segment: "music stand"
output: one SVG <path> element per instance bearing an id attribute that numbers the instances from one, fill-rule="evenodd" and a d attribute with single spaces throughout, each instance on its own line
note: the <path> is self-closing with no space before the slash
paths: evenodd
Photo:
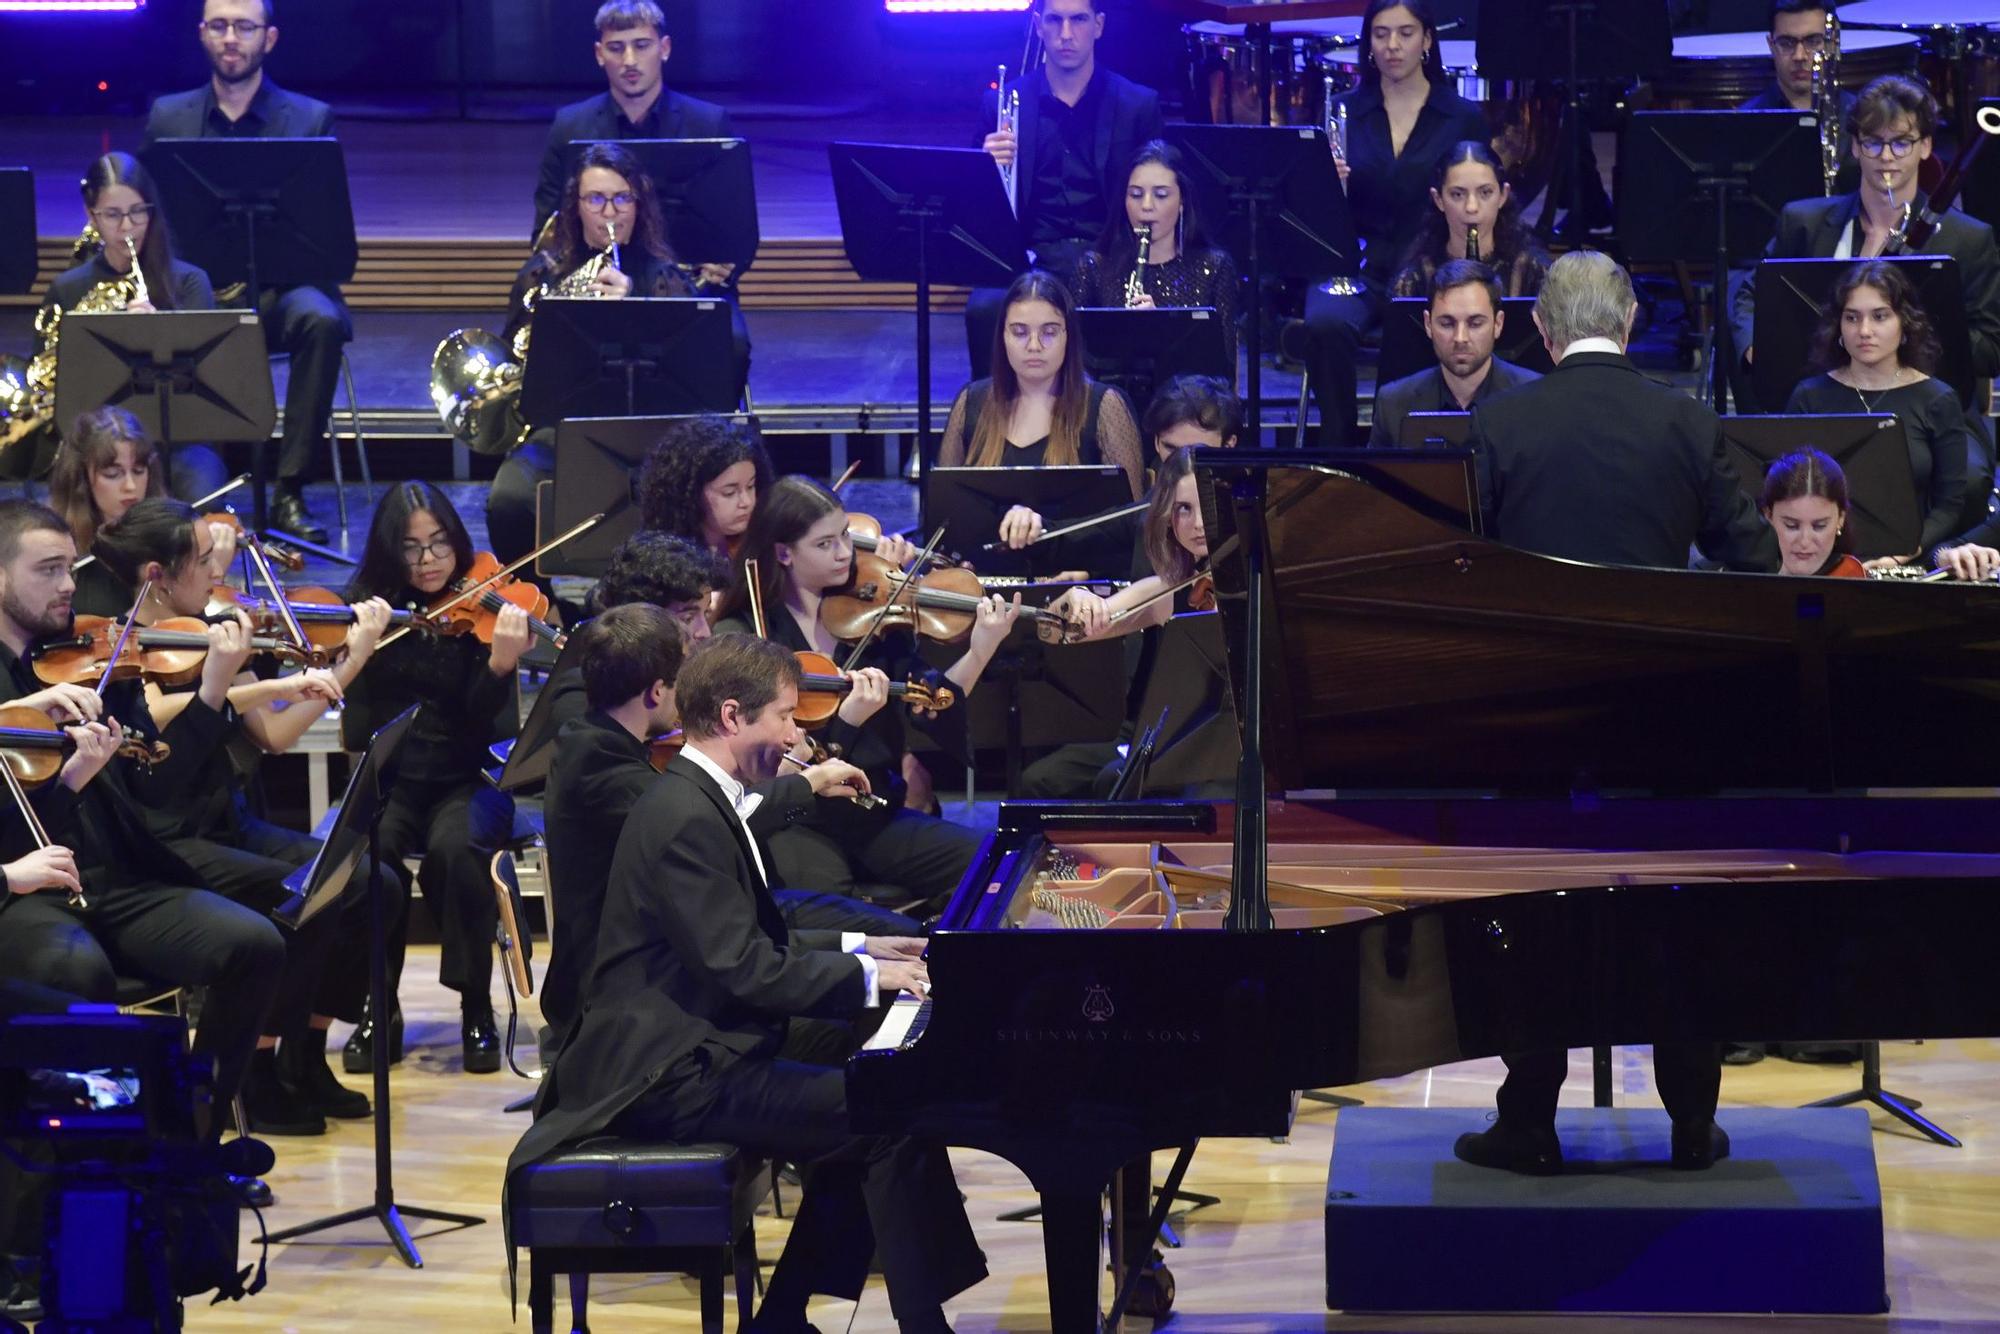
<path id="1" fill-rule="evenodd" d="M 1161 628 L 1138 716 L 1142 718 L 1166 716 L 1166 725 L 1150 761 L 1138 795 L 1180 796 L 1227 795 L 1233 784 L 1241 752 L 1235 710 L 1228 683 L 1226 654 L 1221 616 L 1213 611 L 1176 614 Z"/>
<path id="2" fill-rule="evenodd" d="M 1761 405 L 1775 407 L 1785 404 L 1797 382 L 1813 371 L 1811 340 L 1835 285 L 1860 260 L 1814 259 L 1765 259 L 1758 264 L 1754 277 L 1754 385 Z M 1923 254 L 1872 259 L 1894 265 L 1912 285 L 1943 350 L 1936 375 L 1955 389 L 1963 405 L 1971 405 L 1977 378 L 1972 362 L 1969 324 L 1957 262 L 1948 255 Z"/>
<path id="3" fill-rule="evenodd" d="M 2000 154 L 1992 153 L 1990 144 L 1986 150 L 1982 150 L 1967 169 L 1959 196 L 1958 207 L 1970 216 L 1993 226 L 2000 218 Z M 1974 108 L 1974 119 L 1969 125 L 1960 127 L 1961 135 L 1980 132 L 1980 117 L 2000 125 L 2000 98 L 1979 98 Z"/>
<path id="4" fill-rule="evenodd" d="M 1405 448 L 1464 448 L 1469 446 L 1472 432 L 1472 414 L 1468 412 L 1424 411 L 1408 413 L 1400 425 L 1397 444 Z"/>
<path id="5" fill-rule="evenodd" d="M 1429 301 L 1422 297 L 1401 297 L 1391 300 L 1383 321 L 1377 381 L 1379 387 L 1437 365 L 1435 348 L 1423 325 Z M 1547 374 L 1554 367 L 1533 317 L 1535 297 L 1506 297 L 1499 306 L 1505 321 L 1494 348 L 1494 356 L 1539 374 Z"/>
<path id="6" fill-rule="evenodd" d="M 389 1002 L 387 975 L 387 912 L 380 857 L 379 826 L 390 776 L 418 708 L 413 705 L 376 732 L 350 778 L 336 823 L 325 845 L 326 851 L 361 844 L 367 858 L 370 905 L 370 1007 L 377 1024 L 386 1024 Z M 422 1268 L 422 1260 L 402 1221 L 403 1215 L 469 1227 L 484 1222 L 481 1218 L 398 1204 L 394 1197 L 389 1106 L 389 1062 L 386 1044 L 380 1044 L 373 1062 L 375 1189 L 373 1203 L 270 1234 L 269 1242 L 282 1242 L 372 1217 L 381 1223 L 399 1256 L 411 1268 Z"/>
<path id="7" fill-rule="evenodd" d="M 931 284 L 940 283 L 973 288 L 1007 286 L 1028 264 L 1021 226 L 1006 198 L 994 160 L 981 150 L 834 142 L 828 148 L 845 255 L 860 278 L 868 282 L 916 284 L 917 461 L 921 508 L 928 515 L 928 488 L 924 483 L 931 457 Z"/>
<path id="8" fill-rule="evenodd" d="M 751 154 L 745 140 L 738 138 L 709 139 L 572 140 L 565 149 L 566 179 L 573 178 L 582 152 L 594 143 L 608 142 L 636 156 L 651 181 L 660 204 L 670 246 L 679 262 L 697 266 L 710 263 L 734 265 L 732 282 L 751 266 L 761 241 Z"/>
<path id="9" fill-rule="evenodd" d="M 1081 465 L 1048 467 L 956 467 L 931 470 L 929 527 L 946 529 L 941 550 L 973 552 L 996 535 L 1001 518 L 1015 505 L 1024 505 L 1042 515 L 1045 531 L 1131 504 L 1130 484 L 1122 467 Z M 983 575 L 1043 577 L 1068 569 L 1123 573 L 1131 562 L 1131 529 L 1119 523 L 1109 523 L 1015 551 L 979 551 L 975 561 Z"/>
<path id="10" fill-rule="evenodd" d="M 615 301 L 586 298 L 552 298 L 536 303 L 533 353 L 524 372 L 521 405 L 523 420 L 540 427 L 573 417 L 648 416 L 731 413 L 739 406 L 730 305 L 720 298 L 631 298 Z"/>
<path id="11" fill-rule="evenodd" d="M 1707 255 L 1713 264 L 1710 329 L 1703 343 L 1709 371 L 1707 398 L 1719 407 L 1727 402 L 1728 369 L 1736 363 L 1727 299 L 1729 269 L 1761 254 L 1786 203 L 1820 192 L 1823 182 L 1816 124 L 1812 116 L 1790 111 L 1671 111 L 1635 113 L 1620 145 L 1619 234 L 1628 262 L 1692 261 Z"/>
<path id="12" fill-rule="evenodd" d="M 1084 365 L 1091 378 L 1118 387 L 1142 414 L 1157 385 L 1177 375 L 1190 374 L 1218 377 L 1235 390 L 1237 368 L 1229 363 L 1225 324 L 1211 307 L 1138 309 L 1089 307 L 1078 309 Z"/>
<path id="13" fill-rule="evenodd" d="M 554 706 L 559 693 L 554 686 L 580 659 L 577 636 L 572 632 L 550 669 L 548 679 L 538 692 L 526 718 L 522 721 L 518 735 L 511 740 L 495 785 L 499 790 L 512 794 L 531 793 L 544 785 L 553 761 L 555 740 L 559 731 Z"/>
<path id="14" fill-rule="evenodd" d="M 33 290 L 38 264 L 38 241 L 36 229 L 36 203 L 32 170 L 26 167 L 0 167 L 0 294 L 26 294 Z"/>
<path id="15" fill-rule="evenodd" d="M 569 575 L 600 578 L 613 552 L 642 525 L 634 490 L 638 473 L 649 453 L 669 427 L 686 416 L 659 416 L 570 418 L 561 422 L 556 431 L 550 531 L 559 534 L 601 513 L 604 517 L 595 527 L 546 555 L 538 564 L 538 572 L 546 576 Z M 738 413 L 729 420 L 758 432 L 757 417 Z"/>
<path id="16" fill-rule="evenodd" d="M 1235 256 L 1245 276 L 1250 305 L 1245 330 L 1247 365 L 1245 444 L 1255 448 L 1261 444 L 1262 283 L 1265 276 L 1295 278 L 1357 277 L 1359 270 L 1359 246 L 1347 197 L 1339 181 L 1324 130 L 1295 127 L 1217 125 L 1173 125 L 1166 136 L 1183 154 L 1196 194 L 1218 244 Z"/>
<path id="17" fill-rule="evenodd" d="M 201 138 L 157 140 L 140 155 L 154 178 L 181 257 L 203 269 L 217 288 L 242 281 L 253 310 L 260 291 L 310 285 L 332 290 L 353 277 L 359 253 L 342 147 L 334 138 Z"/>
<path id="18" fill-rule="evenodd" d="M 1917 489 L 1903 426 L 1894 415 L 1832 414 L 1806 415 L 1733 416 L 1721 418 L 1725 449 L 1737 471 L 1741 489 L 1755 504 L 1771 462 L 1810 445 L 1833 458 L 1846 474 L 1850 496 L 1848 547 L 1859 559 L 1907 555 L 1920 549 L 1925 504 Z"/>
<path id="19" fill-rule="evenodd" d="M 107 405 L 126 407 L 163 449 L 171 472 L 173 445 L 192 442 L 262 442 L 269 439 L 277 416 L 269 360 L 258 316 L 251 310 L 71 314 L 64 317 L 58 339 L 58 375 L 55 411 L 58 424 L 72 423 L 78 414 Z"/>

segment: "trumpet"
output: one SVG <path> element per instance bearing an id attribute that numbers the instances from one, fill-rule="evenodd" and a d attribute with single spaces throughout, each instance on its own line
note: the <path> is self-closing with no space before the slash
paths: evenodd
<path id="1" fill-rule="evenodd" d="M 1145 294 L 1145 274 L 1149 261 L 1152 242 L 1152 232 L 1150 226 L 1136 228 L 1137 257 L 1135 266 L 1127 280 L 1124 292 L 1124 304 L 1128 309 L 1136 306 L 1140 297 Z"/>
<path id="2" fill-rule="evenodd" d="M 1007 88 L 1007 65 L 998 65 L 996 134 L 1015 134 L 1018 117 L 1019 105 L 1019 90 Z M 1019 161 L 1019 147 L 1017 142 L 1015 160 L 1010 163 L 1000 163 L 998 167 L 1011 210 L 1018 213 L 1017 177 Z"/>
<path id="3" fill-rule="evenodd" d="M 1480 233 L 1477 225 L 1468 225 L 1466 234 L 1465 251 L 1465 258 L 1469 261 L 1476 263 L 1481 262 Z"/>

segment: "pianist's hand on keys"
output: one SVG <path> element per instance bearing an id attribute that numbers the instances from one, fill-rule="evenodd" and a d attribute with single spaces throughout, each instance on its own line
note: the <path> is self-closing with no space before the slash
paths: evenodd
<path id="1" fill-rule="evenodd" d="M 929 981 L 927 965 L 919 959 L 895 958 L 882 959 L 870 949 L 869 953 L 879 961 L 878 983 L 881 996 L 887 999 L 906 989 L 920 1000 L 929 995 Z"/>

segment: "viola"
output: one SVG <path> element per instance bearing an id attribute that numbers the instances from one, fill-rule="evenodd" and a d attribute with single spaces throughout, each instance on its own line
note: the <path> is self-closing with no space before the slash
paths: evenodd
<path id="1" fill-rule="evenodd" d="M 112 662 L 122 625 L 109 617 L 78 616 L 69 636 L 43 643 L 32 651 L 32 664 L 38 679 L 48 684 L 98 684 L 107 678 L 111 681 L 143 679 L 167 686 L 183 685 L 195 679 L 203 669 L 209 645 L 207 623 L 195 618 L 169 618 L 134 631 L 129 638 L 128 653 Z M 253 652 L 270 654 L 284 661 L 304 666 L 309 656 L 295 644 L 254 635 L 249 644 Z"/>
<path id="2" fill-rule="evenodd" d="M 22 783 L 32 788 L 55 778 L 75 744 L 72 737 L 37 708 L 18 704 L 0 706 L 0 755 Z M 117 754 L 150 766 L 164 760 L 169 752 L 164 743 L 149 742 L 132 728 L 125 727 Z"/>
<path id="3" fill-rule="evenodd" d="M 466 571 L 436 598 L 420 617 L 445 635 L 471 634 L 491 646 L 499 613 L 509 605 L 517 606 L 527 614 L 531 633 L 560 651 L 567 643 L 567 635 L 544 619 L 550 611 L 549 598 L 535 585 L 504 571 L 496 556 L 488 552 L 476 553 Z"/>
<path id="4" fill-rule="evenodd" d="M 782 761 L 793 765 L 801 770 L 840 758 L 840 748 L 836 745 L 823 745 L 816 739 L 809 736 L 803 739 L 809 748 L 808 757 L 802 760 L 788 750 L 782 756 Z M 886 799 L 871 792 L 856 792 L 847 798 L 859 808 L 872 811 L 884 808 L 888 803 Z"/>
<path id="5" fill-rule="evenodd" d="M 801 727 L 811 728 L 830 722 L 853 687 L 851 677 L 841 671 L 832 659 L 816 651 L 798 650 L 795 654 L 803 673 L 795 719 Z M 891 700 L 900 700 L 910 708 L 938 712 L 950 707 L 957 700 L 955 691 L 941 674 L 933 674 L 931 679 L 921 682 L 889 682 L 888 693 Z"/>
<path id="6" fill-rule="evenodd" d="M 822 622 L 837 639 L 854 640 L 867 636 L 879 615 L 882 630 L 904 628 L 941 643 L 956 643 L 968 638 L 986 591 L 975 573 L 963 568 L 939 569 L 914 579 L 892 564 L 875 554 L 863 551 L 855 556 L 854 576 L 848 589 L 826 594 L 821 607 Z M 1059 634 L 1067 622 L 1055 611 L 1023 608 L 1023 616 L 1031 615 L 1038 629 L 1051 624 Z"/>

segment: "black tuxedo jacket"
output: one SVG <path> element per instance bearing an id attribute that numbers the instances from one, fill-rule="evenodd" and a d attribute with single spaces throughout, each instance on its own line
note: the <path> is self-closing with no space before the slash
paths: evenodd
<path id="1" fill-rule="evenodd" d="M 582 1013 L 537 1096 L 537 1120 L 510 1158 L 509 1174 L 561 1147 L 600 1132 L 633 1102 L 655 1088 L 698 1112 L 714 1081 L 701 1078 L 745 1059 L 770 1059 L 781 1047 L 791 1017 L 842 1018 L 861 1014 L 867 995 L 860 958 L 834 950 L 799 948 L 757 869 L 748 837 L 720 788 L 697 764 L 681 755 L 641 795 L 627 819 L 613 859 L 593 969 L 584 987 Z"/>
<path id="2" fill-rule="evenodd" d="M 1956 259 L 1963 288 L 1975 371 L 1983 379 L 2000 374 L 2000 250 L 1991 227 L 1953 208 L 1942 217 L 1938 230 L 1921 253 L 1948 255 Z M 1782 211 L 1763 255 L 1767 258 L 1832 258 L 1842 234 L 1859 212 L 1858 196 L 1852 193 L 1825 198 L 1811 198 L 1788 203 Z M 1738 359 L 1754 342 L 1754 280 L 1750 270 L 1737 274 L 1732 301 L 1732 324 Z"/>
<path id="3" fill-rule="evenodd" d="M 1473 441 L 1480 454 L 1482 503 L 1490 535 L 1511 546 L 1580 561 L 1680 569 L 1687 567 L 1689 544 L 1734 569 L 1768 571 L 1777 568 L 1776 541 L 1743 491 L 1724 450 L 1719 418 L 1707 406 L 1647 379 L 1623 354 L 1575 353 L 1548 375 L 1474 407 Z"/>
<path id="4" fill-rule="evenodd" d="M 1104 102 L 1097 125 L 1092 158 L 1106 201 L 1121 199 L 1132 160 L 1146 142 L 1164 137 L 1165 125 L 1158 92 L 1099 66 L 1091 77 L 1102 82 L 1101 92 Z M 1016 126 L 1017 156 L 1018 216 L 1025 220 L 1032 217 L 1037 206 L 1033 147 L 1039 123 L 1039 100 L 1047 89 L 1046 74 L 1041 71 L 1010 83 L 1007 87 L 1020 93 L 1019 119 Z M 980 141 L 997 125 L 999 92 L 989 88 L 983 96 Z M 1098 238 L 1094 235 L 1074 239 L 1094 243 Z"/>
<path id="5" fill-rule="evenodd" d="M 559 108 L 552 124 L 539 173 L 535 196 L 535 215 L 531 225 L 537 231 L 560 204 L 566 183 L 564 163 L 567 144 L 580 140 L 615 140 L 628 137 L 622 113 L 609 91 Z M 663 88 L 653 110 L 659 130 L 644 136 L 665 139 L 694 139 L 735 137 L 728 113 L 724 107 Z"/>
<path id="6" fill-rule="evenodd" d="M 253 99 L 248 113 L 261 119 L 258 137 L 277 138 L 328 137 L 335 133 L 331 108 L 324 102 L 275 86 L 267 74 Z M 157 98 L 149 110 L 142 137 L 142 149 L 160 139 L 209 137 L 208 115 L 216 104 L 212 85 L 206 83 L 196 89 Z"/>
<path id="7" fill-rule="evenodd" d="M 1386 448 L 1399 446 L 1402 423 L 1413 412 L 1459 411 L 1459 405 L 1449 397 L 1439 367 L 1434 366 L 1381 387 L 1375 396 L 1370 437 L 1370 447 Z M 1474 405 L 1541 377 L 1536 373 L 1495 356 L 1488 375 L 1474 395 Z"/>

